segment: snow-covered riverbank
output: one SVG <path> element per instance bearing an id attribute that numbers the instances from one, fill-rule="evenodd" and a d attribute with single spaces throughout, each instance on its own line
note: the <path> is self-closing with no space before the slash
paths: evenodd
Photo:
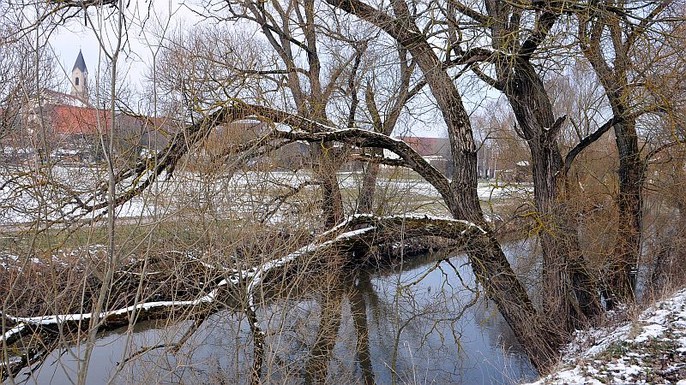
<path id="1" fill-rule="evenodd" d="M 530 385 L 619 384 L 669 384 L 686 385 L 686 289 L 682 289 L 671 296 L 655 304 L 641 313 L 637 318 L 613 327 L 580 333 L 572 344 L 568 347 L 559 368 L 552 374 Z"/>
<path id="2" fill-rule="evenodd" d="M 314 177 L 310 172 L 300 170 L 296 172 L 284 171 L 259 172 L 253 171 L 207 175 L 190 172 L 177 171 L 172 178 L 161 178 L 146 191 L 121 204 L 116 210 L 118 218 L 130 219 L 171 218 L 182 212 L 209 213 L 224 217 L 230 217 L 230 213 L 240 216 L 280 222 L 291 211 L 298 211 L 298 198 L 292 198 L 289 204 L 282 204 L 282 200 L 273 198 L 303 188 L 314 193 L 315 184 L 307 185 Z M 91 198 L 96 197 L 97 202 L 105 202 L 102 187 L 107 180 L 105 171 L 96 167 L 55 166 L 46 170 L 32 170 L 26 167 L 6 168 L 0 176 L 0 226 L 15 228 L 42 222 L 70 223 L 75 220 L 89 219 L 106 213 L 106 207 L 87 214 L 76 202 L 94 203 Z M 438 192 L 431 184 L 417 177 L 390 177 L 378 179 L 378 190 L 388 197 L 407 197 L 397 209 L 412 214 L 447 215 Z M 509 184 L 481 182 L 476 189 L 480 200 L 489 202 L 516 197 L 523 198 L 532 195 L 533 187 L 529 184 Z M 336 174 L 341 187 L 353 198 L 361 186 L 363 177 L 362 173 L 343 172 Z M 437 208 L 429 209 L 433 204 L 437 204 Z"/>

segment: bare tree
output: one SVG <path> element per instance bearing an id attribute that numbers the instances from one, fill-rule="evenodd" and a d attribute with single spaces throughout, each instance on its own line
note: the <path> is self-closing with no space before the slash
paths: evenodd
<path id="1" fill-rule="evenodd" d="M 283 100 L 286 107 L 295 109 L 300 116 L 325 124 L 329 122 L 330 108 L 334 95 L 344 80 L 342 76 L 347 67 L 351 65 L 359 55 L 351 46 L 358 43 L 345 35 L 345 31 L 328 28 L 321 13 L 327 11 L 312 0 L 302 2 L 289 1 L 253 2 L 228 2 L 226 8 L 230 19 L 249 23 L 261 31 L 278 58 L 279 68 L 265 72 L 284 77 L 282 85 L 286 87 L 289 96 Z M 330 142 L 310 147 L 314 157 L 314 170 L 321 182 L 322 196 L 322 208 L 325 214 L 325 224 L 329 228 L 343 219 L 343 202 L 336 176 L 336 172 L 340 165 L 340 156 Z M 340 61 L 334 63 L 329 67 L 322 62 L 321 56 L 330 52 L 327 42 L 339 41 L 348 46 L 349 56 L 338 55 Z M 337 43 L 330 48 L 338 49 L 342 46 Z"/>
<path id="2" fill-rule="evenodd" d="M 641 98 L 639 90 L 644 82 L 645 67 L 655 63 L 637 63 L 636 52 L 660 37 L 661 24 L 669 23 L 673 1 L 661 1 L 656 3 L 644 3 L 629 5 L 622 2 L 608 2 L 601 4 L 590 4 L 579 13 L 579 40 L 582 52 L 591 64 L 604 88 L 613 116 L 613 124 L 619 158 L 619 191 L 616 201 L 619 216 L 617 241 L 614 255 L 609 262 L 609 277 L 605 286 L 610 296 L 608 304 L 611 308 L 616 301 L 632 301 L 635 295 L 639 259 L 641 254 L 642 215 L 643 205 L 642 189 L 645 178 L 645 163 L 641 154 L 636 120 L 644 114 L 658 112 L 666 108 L 659 103 L 641 103 L 637 98 Z"/>
<path id="3" fill-rule="evenodd" d="M 409 101 L 421 91 L 425 84 L 423 80 L 413 81 L 416 64 L 413 59 L 409 57 L 406 49 L 402 47 L 397 47 L 397 60 L 398 72 L 392 72 L 387 83 L 392 85 L 391 90 L 383 90 L 382 85 L 387 82 L 386 77 L 390 74 L 383 74 L 381 70 L 370 69 L 364 89 L 364 102 L 372 130 L 390 136 L 397 125 L 403 111 Z M 383 152 L 379 149 L 375 149 L 369 154 L 371 158 L 365 171 L 358 201 L 358 212 L 363 213 L 372 212 L 375 190 L 380 164 L 379 160 L 383 159 Z M 380 66 L 383 62 L 381 56 L 371 60 L 370 66 Z M 386 97 L 380 100 L 380 92 L 388 93 Z M 397 74 L 398 79 L 397 83 L 392 76 Z M 376 56 L 384 55 L 383 51 Z"/>
<path id="4" fill-rule="evenodd" d="M 118 162 L 116 130 L 101 129 L 100 143 L 106 164 L 91 186 L 84 190 L 55 180 L 45 186 L 60 193 L 59 217 L 46 208 L 41 232 L 57 223 L 69 232 L 106 218 L 105 247 L 86 252 L 77 274 L 57 265 L 50 269 L 27 263 L 20 269 L 12 263 L 2 321 L 7 374 L 36 363 L 64 340 L 85 344 L 85 356 L 79 358 L 78 382 L 87 383 L 88 366 L 99 332 L 144 321 L 170 318 L 190 320 L 187 332 L 171 346 L 150 347 L 176 351 L 214 314 L 222 310 L 248 320 L 252 367 L 245 370 L 253 384 L 271 378 L 269 371 L 279 358 L 270 353 L 271 335 L 263 308 L 280 299 L 299 299 L 301 287 L 322 285 L 316 332 L 304 363 L 305 382 L 325 382 L 349 288 L 359 283 L 338 279 L 343 266 L 406 262 L 404 245 L 415 239 L 442 240 L 465 251 L 477 283 L 498 308 L 537 368 L 546 371 L 572 330 L 593 321 L 602 311 L 596 286 L 578 237 L 579 211 L 566 174 L 579 154 L 613 126 L 619 141 L 637 144 L 639 117 L 664 118 L 657 94 L 632 82 L 649 77 L 636 63 L 650 62 L 629 48 L 659 46 L 651 32 L 668 21 L 657 18 L 670 5 L 624 9 L 595 2 L 429 2 L 393 0 L 387 5 L 356 0 L 230 1 L 199 6 L 197 14 L 220 25 L 161 38 L 150 76 L 162 95 L 152 95 L 155 112 L 162 103 L 174 126 L 163 146 L 127 162 Z M 507 130 L 507 141 L 518 151 L 530 150 L 533 168 L 535 211 L 543 253 L 543 304 L 539 310 L 507 259 L 501 243 L 485 217 L 477 191 L 477 141 L 473 132 L 481 123 Z M 119 221 L 116 210 L 143 197 L 155 195 L 161 186 L 181 186 L 162 203 L 171 206 L 191 202 L 197 207 L 213 205 L 219 194 L 232 199 L 234 170 L 242 167 L 249 175 L 284 160 L 268 156 L 293 145 L 308 145 L 314 154 L 305 180 L 261 184 L 250 178 L 243 187 L 254 192 L 247 207 L 214 207 L 213 222 L 199 230 L 172 223 L 175 240 L 192 231 L 222 233 L 217 239 L 182 241 L 181 251 L 165 244 L 158 252 L 137 256 L 129 254 L 129 243 L 154 243 L 118 235 L 128 222 Z M 126 7 L 123 1 L 87 2 L 60 1 L 47 8 L 60 17 L 84 16 L 103 46 L 110 75 L 97 103 L 107 102 L 105 124 L 123 124 L 121 86 L 117 76 L 126 45 Z M 607 101 L 614 117 L 597 128 L 589 115 L 582 125 L 557 113 L 550 71 L 564 73 L 580 57 L 575 34 L 604 87 L 621 85 Z M 429 183 L 439 194 L 452 218 L 372 214 L 380 163 L 409 168 Z M 450 141 L 452 178 L 436 169 L 407 143 L 390 136 L 424 86 L 431 91 L 420 101 L 444 120 Z M 337 171 L 348 158 L 368 162 L 354 214 L 347 215 Z M 364 298 L 355 297 L 351 304 L 365 382 L 373 382 L 369 344 L 365 339 Z M 472 119 L 468 106 L 469 95 L 484 100 L 491 96 L 489 88 L 472 88 L 479 81 L 503 94 L 513 112 L 490 109 L 485 118 Z M 54 273 L 54 303 L 36 299 L 27 289 L 27 274 L 40 275 Z M 303 222 L 283 222 L 278 229 L 268 223 L 290 201 Z M 620 216 L 620 239 L 635 240 L 631 224 L 634 215 Z M 638 160 L 657 159 L 674 146 L 649 143 L 650 153 Z M 564 157 L 561 136 L 568 120 L 576 131 L 567 137 L 570 150 Z M 610 267 L 615 281 L 626 275 L 626 265 Z M 20 344 L 37 335 L 43 343 L 37 348 Z M 199 244 L 210 250 L 200 258 L 189 249 Z M 249 27 L 243 34 L 232 34 L 228 24 Z M 606 68 L 613 77 L 605 81 L 596 67 Z M 625 151 L 619 146 L 621 170 L 634 172 L 620 157 Z M 588 102 L 599 112 L 605 105 L 596 98 Z M 42 13 L 31 27 L 52 21 Z M 611 65 L 602 49 L 614 46 Z M 568 103 L 570 117 L 582 107 Z M 641 8 L 640 23 L 629 22 Z M 455 310 L 450 319 L 460 318 L 464 310 Z M 159 117 L 134 116 L 156 122 Z M 105 31 L 112 32 L 113 41 L 105 39 Z M 620 212 L 629 203 L 618 201 Z M 310 194 L 318 185 L 322 195 Z M 669 203 L 682 210 L 683 202 Z M 616 247 L 630 250 L 626 242 Z"/>
<path id="5" fill-rule="evenodd" d="M 573 216 L 565 202 L 563 160 L 558 143 L 558 137 L 565 121 L 565 116 L 555 118 L 554 109 L 539 68 L 546 65 L 545 60 L 549 58 L 554 47 L 546 42 L 562 14 L 546 2 L 536 4 L 532 9 L 525 9 L 520 5 L 494 1 L 484 1 L 485 13 L 464 4 L 453 5 L 452 10 L 458 14 L 449 14 L 446 19 L 456 27 L 458 16 L 469 18 L 486 31 L 480 33 L 490 36 L 491 49 L 477 46 L 464 51 L 459 41 L 453 42 L 450 60 L 458 63 L 483 62 L 492 64 L 494 70 L 486 71 L 480 66 L 473 67 L 474 73 L 482 80 L 504 94 L 507 98 L 517 120 L 516 131 L 528 144 L 530 150 L 538 222 L 543 224 L 539 234 L 543 252 L 543 288 L 548 295 L 543 297 L 547 314 L 557 315 L 570 331 L 575 329 L 577 323 L 596 317 L 600 311 L 600 303 L 597 297 L 594 280 L 586 269 L 580 248 Z"/>

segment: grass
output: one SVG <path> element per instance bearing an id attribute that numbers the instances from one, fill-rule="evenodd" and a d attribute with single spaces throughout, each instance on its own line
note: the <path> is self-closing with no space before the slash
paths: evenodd
<path id="1" fill-rule="evenodd" d="M 227 184 L 220 187 L 209 185 L 211 193 L 201 196 L 208 201 L 199 201 L 198 192 L 203 191 L 203 183 L 217 183 L 192 174 L 178 176 L 167 189 L 162 188 L 155 196 L 144 195 L 142 199 L 172 210 L 174 214 L 158 220 L 144 217 L 118 218 L 115 228 L 115 235 L 118 252 L 125 254 L 135 253 L 154 248 L 205 249 L 224 246 L 236 242 L 251 231 L 264 231 L 264 227 L 256 223 L 254 216 L 265 203 L 272 203 L 272 198 L 290 192 L 284 185 L 270 183 L 271 174 L 264 174 L 264 178 L 250 179 L 250 183 Z M 450 215 L 440 195 L 414 171 L 401 169 L 381 169 L 374 199 L 379 203 L 375 214 L 382 215 L 405 213 L 425 213 L 431 215 Z M 31 229 L 24 231 L 9 226 L 0 236 L 0 247 L 4 250 L 18 255 L 46 253 L 61 249 L 70 249 L 97 244 L 106 244 L 108 239 L 106 221 L 89 225 L 73 226 L 69 229 L 59 229 L 53 228 L 40 232 Z M 292 204 L 288 208 L 292 213 L 277 218 L 285 226 L 298 227 L 291 222 L 295 220 L 311 229 L 320 217 L 318 205 L 318 189 L 313 185 L 288 198 Z M 348 172 L 338 174 L 346 213 L 354 212 L 360 190 L 361 174 Z M 510 210 L 514 196 L 481 203 L 486 213 L 501 213 Z M 225 206 L 234 203 L 232 207 Z"/>
<path id="2" fill-rule="evenodd" d="M 210 246 L 220 235 L 224 242 L 231 243 L 231 238 L 235 238 L 239 232 L 226 230 L 237 228 L 236 220 L 213 220 L 210 224 L 208 220 L 177 218 L 173 220 L 158 221 L 153 223 L 138 223 L 128 220 L 123 220 L 115 224 L 115 237 L 119 253 L 126 254 L 136 253 L 150 249 L 167 249 L 174 245 L 181 249 L 204 248 Z M 85 226 L 67 230 L 63 229 L 48 229 L 42 232 L 34 233 L 26 231 L 14 231 L 5 233 L 0 239 L 0 247 L 7 252 L 19 254 L 36 250 L 47 252 L 61 249 L 66 250 L 100 244 L 106 244 L 108 239 L 107 227 L 105 222 L 100 222 L 89 226 Z"/>

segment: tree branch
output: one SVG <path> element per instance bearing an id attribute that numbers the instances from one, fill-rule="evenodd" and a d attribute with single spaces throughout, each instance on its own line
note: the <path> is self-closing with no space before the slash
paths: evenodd
<path id="1" fill-rule="evenodd" d="M 487 16 L 470 7 L 463 4 L 459 1 L 452 1 L 450 5 L 456 9 L 456 10 L 483 25 L 488 25 L 491 21 L 490 17 Z"/>
<path id="2" fill-rule="evenodd" d="M 662 145 L 654 149 L 647 154 L 646 158 L 646 162 L 647 162 L 653 158 L 661 152 L 666 150 L 677 145 L 683 144 L 686 143 L 686 139 L 680 139 Z"/>
<path id="3" fill-rule="evenodd" d="M 481 80 L 490 86 L 500 91 L 504 91 L 504 86 L 498 81 L 485 73 L 477 66 L 472 66 L 471 68 L 475 75 Z"/>
<path id="4" fill-rule="evenodd" d="M 574 160 L 583 150 L 596 141 L 606 132 L 612 127 L 616 124 L 619 123 L 619 119 L 615 118 L 612 118 L 596 130 L 595 132 L 581 140 L 573 149 L 569 151 L 565 158 L 563 170 L 563 174 L 566 175 L 571 167 Z"/>
<path id="5" fill-rule="evenodd" d="M 520 48 L 518 55 L 521 59 L 528 61 L 535 52 L 541 43 L 548 35 L 550 31 L 559 17 L 559 13 L 553 13 L 549 11 L 544 11 L 536 21 L 536 25 L 532 33 L 525 41 Z"/>
<path id="6" fill-rule="evenodd" d="M 174 136 L 168 145 L 154 156 L 141 160 L 134 166 L 121 171 L 114 177 L 117 184 L 129 183 L 114 200 L 114 206 L 119 206 L 140 194 L 164 173 L 171 176 L 179 160 L 200 141 L 207 137 L 214 127 L 242 119 L 254 119 L 266 122 L 287 125 L 294 131 L 281 131 L 277 129 L 262 137 L 235 148 L 237 149 L 259 151 L 261 147 L 267 146 L 280 147 L 287 143 L 283 141 L 275 144 L 274 140 L 285 139 L 289 142 L 296 141 L 318 142 L 337 141 L 361 147 L 370 147 L 385 148 L 399 155 L 404 161 L 437 189 L 447 203 L 455 203 L 456 198 L 451 189 L 448 179 L 424 159 L 406 143 L 383 134 L 359 129 L 347 129 L 339 130 L 331 126 L 325 125 L 303 117 L 268 107 L 248 104 L 240 101 L 231 101 L 195 124 L 188 126 Z M 99 191 L 85 199 L 75 198 L 73 202 L 76 206 L 68 219 L 72 221 L 89 213 L 100 211 L 107 208 L 109 203 L 105 200 L 98 201 L 104 197 L 103 192 L 107 186 L 103 184 Z M 73 215 L 78 207 L 82 213 Z M 101 213 L 95 214 L 98 218 L 105 214 Z"/>

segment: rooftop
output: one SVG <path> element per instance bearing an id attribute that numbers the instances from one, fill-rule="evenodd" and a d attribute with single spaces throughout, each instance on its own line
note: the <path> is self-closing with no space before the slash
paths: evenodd
<path id="1" fill-rule="evenodd" d="M 87 72 L 87 68 L 82 54 L 81 50 L 80 50 L 73 68 L 72 71 L 73 71 L 78 68 L 79 70 L 83 72 Z"/>

